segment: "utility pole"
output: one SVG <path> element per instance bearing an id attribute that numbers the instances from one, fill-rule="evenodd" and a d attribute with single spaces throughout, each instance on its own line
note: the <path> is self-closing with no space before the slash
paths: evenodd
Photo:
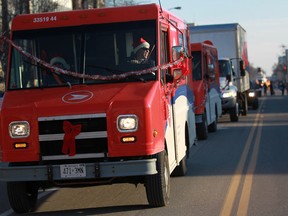
<path id="1" fill-rule="evenodd" d="M 288 49 L 285 49 L 285 64 L 284 62 L 285 66 L 285 72 L 284 70 L 285 76 L 285 82 L 287 82 L 288 68 Z"/>

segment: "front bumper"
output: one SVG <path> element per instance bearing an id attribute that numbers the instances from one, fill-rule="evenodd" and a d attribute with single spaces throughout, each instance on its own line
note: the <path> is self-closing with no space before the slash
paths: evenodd
<path id="1" fill-rule="evenodd" d="M 235 97 L 230 97 L 228 98 L 221 98 L 222 109 L 224 110 L 229 109 L 235 107 L 237 100 L 237 98 Z"/>
<path id="2" fill-rule="evenodd" d="M 135 160 L 125 161 L 109 162 L 89 163 L 85 163 L 86 171 L 85 177 L 71 178 L 65 178 L 61 177 L 60 169 L 60 165 L 46 165 L 24 166 L 15 166 L 11 167 L 7 166 L 0 166 L 0 181 L 37 181 L 72 180 L 108 178 L 117 177 L 142 176 L 148 175 L 152 175 L 157 173 L 156 164 L 156 159 L 155 158 L 151 159 Z"/>
<path id="3" fill-rule="evenodd" d="M 257 97 L 249 97 L 248 100 L 248 105 L 253 105 L 254 101 L 257 100 Z"/>
<path id="4" fill-rule="evenodd" d="M 248 105 L 251 106 L 252 106 L 256 99 L 257 101 L 258 99 L 259 91 L 255 91 L 257 90 L 253 91 L 249 91 L 248 93 L 247 102 L 248 100 Z M 253 93 L 255 94 L 250 94 Z"/>

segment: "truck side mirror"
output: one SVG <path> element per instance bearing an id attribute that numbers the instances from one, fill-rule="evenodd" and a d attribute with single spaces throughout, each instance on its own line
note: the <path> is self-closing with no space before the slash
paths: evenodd
<path id="1" fill-rule="evenodd" d="M 246 75 L 245 72 L 245 65 L 243 60 L 240 60 L 240 74 L 241 76 L 245 76 Z"/>
<path id="2" fill-rule="evenodd" d="M 231 82 L 231 75 L 229 74 L 226 75 L 226 80 L 229 82 Z"/>
<path id="3" fill-rule="evenodd" d="M 183 52 L 183 47 L 181 46 L 173 46 L 172 49 L 172 60 L 175 61 L 179 59 L 180 59 L 181 55 Z"/>

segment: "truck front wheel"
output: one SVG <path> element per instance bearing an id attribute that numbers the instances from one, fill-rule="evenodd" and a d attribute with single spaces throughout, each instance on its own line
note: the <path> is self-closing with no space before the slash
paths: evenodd
<path id="1" fill-rule="evenodd" d="M 17 213 L 26 213 L 34 211 L 34 210 L 36 206 L 38 194 L 38 186 L 37 182 L 7 182 L 7 191 L 10 204 L 11 208 Z"/>
<path id="2" fill-rule="evenodd" d="M 207 139 L 208 135 L 208 127 L 206 115 L 205 111 L 202 115 L 202 122 L 200 123 L 196 123 L 196 131 L 197 137 L 199 140 L 203 140 Z"/>
<path id="3" fill-rule="evenodd" d="M 248 111 L 248 102 L 247 95 L 245 94 L 243 95 L 242 108 L 242 115 L 245 116 L 247 115 Z"/>
<path id="4" fill-rule="evenodd" d="M 237 122 L 239 119 L 239 114 L 238 105 L 236 102 L 236 105 L 234 107 L 230 108 L 229 112 L 230 110 L 230 121 L 233 122 Z"/>
<path id="5" fill-rule="evenodd" d="M 187 172 L 187 156 L 185 155 L 183 159 L 180 162 L 178 166 L 175 166 L 177 167 L 173 170 L 172 174 L 173 178 L 175 176 L 185 176 Z"/>
<path id="6" fill-rule="evenodd" d="M 211 132 L 216 132 L 217 130 L 217 123 L 218 119 L 217 108 L 215 105 L 215 120 L 209 125 L 208 126 L 208 131 Z"/>
<path id="7" fill-rule="evenodd" d="M 259 102 L 258 98 L 254 98 L 256 99 L 253 101 L 252 109 L 254 110 L 257 110 L 259 106 Z"/>
<path id="8" fill-rule="evenodd" d="M 170 195 L 170 172 L 169 167 L 168 156 L 165 150 L 164 151 L 157 154 L 156 157 L 157 160 L 156 165 L 158 173 L 153 175 L 150 175 L 146 177 L 146 185 L 145 183 L 147 199 L 149 203 L 150 206 L 156 207 L 160 207 L 165 206 L 168 204 Z"/>

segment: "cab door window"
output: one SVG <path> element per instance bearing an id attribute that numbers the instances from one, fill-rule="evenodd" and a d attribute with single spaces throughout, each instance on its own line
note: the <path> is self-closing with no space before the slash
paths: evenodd
<path id="1" fill-rule="evenodd" d="M 161 32 L 160 52 L 160 65 L 164 65 L 168 63 L 169 62 L 168 53 L 169 48 L 168 43 L 168 35 L 167 31 L 163 30 Z M 160 78 L 162 83 L 164 83 L 166 82 L 165 78 L 165 74 L 169 73 L 168 72 L 168 69 L 161 69 L 161 78 Z"/>

